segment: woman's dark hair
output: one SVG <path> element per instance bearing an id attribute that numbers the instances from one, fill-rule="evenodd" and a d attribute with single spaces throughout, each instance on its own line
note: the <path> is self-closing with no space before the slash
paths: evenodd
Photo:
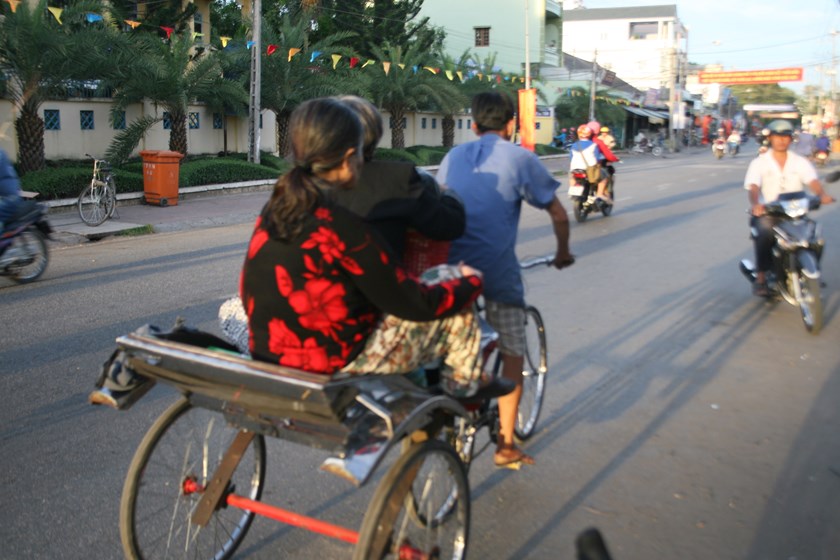
<path id="1" fill-rule="evenodd" d="M 366 99 L 356 96 L 348 95 L 337 98 L 355 111 L 361 122 L 364 130 L 363 154 L 365 161 L 372 161 L 375 150 L 383 134 L 383 127 L 381 114 L 375 105 Z"/>
<path id="2" fill-rule="evenodd" d="M 515 108 L 513 103 L 509 96 L 496 91 L 479 93 L 472 98 L 472 118 L 479 132 L 482 133 L 489 131 L 499 131 L 504 130 L 510 120 L 514 118 Z"/>
<path id="3" fill-rule="evenodd" d="M 319 98 L 304 102 L 294 110 L 290 118 L 289 128 L 291 139 L 293 168 L 278 179 L 264 213 L 267 228 L 272 235 L 282 240 L 289 240 L 300 233 L 305 216 L 322 196 L 321 189 L 330 186 L 317 176 L 342 164 L 349 149 L 355 148 L 357 154 L 361 154 L 363 128 L 354 111 L 336 98 Z"/>

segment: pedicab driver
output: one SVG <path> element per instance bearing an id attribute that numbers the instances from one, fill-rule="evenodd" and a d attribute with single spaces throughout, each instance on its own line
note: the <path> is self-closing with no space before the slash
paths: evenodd
<path id="1" fill-rule="evenodd" d="M 472 103 L 473 131 L 479 136 L 478 140 L 455 147 L 444 158 L 437 174 L 438 180 L 457 193 L 464 202 L 467 216 L 465 235 L 453 242 L 450 252 L 450 263 L 464 262 L 482 271 L 484 275 L 484 290 L 488 323 L 499 333 L 504 377 L 517 383 L 517 389 L 498 399 L 500 430 L 494 461 L 498 467 L 517 467 L 521 464 L 534 464 L 534 459 L 515 446 L 513 438 L 522 386 L 525 345 L 524 289 L 515 248 L 522 200 L 535 207 L 546 210 L 551 219 L 557 243 L 554 267 L 561 269 L 574 263 L 574 258 L 569 251 L 569 225 L 567 213 L 555 194 L 559 184 L 534 154 L 510 142 L 515 128 L 513 102 L 500 92 L 485 92 L 474 97 Z"/>

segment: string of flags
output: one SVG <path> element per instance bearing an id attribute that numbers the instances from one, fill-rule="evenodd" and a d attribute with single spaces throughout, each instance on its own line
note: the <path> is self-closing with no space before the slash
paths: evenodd
<path id="1" fill-rule="evenodd" d="M 501 74 L 491 73 L 485 74 L 473 69 L 466 72 L 466 79 L 477 78 L 479 81 L 498 82 L 525 82 L 525 78 L 518 76 L 505 76 Z M 435 75 L 443 75 L 452 82 L 457 76 L 459 82 L 465 81 L 465 75 L 463 71 L 442 70 L 436 67 L 426 66 L 413 66 L 409 69 L 415 74 L 421 70 L 425 70 Z M 347 58 L 349 68 L 364 68 L 378 62 L 370 58 L 363 62 L 358 57 L 352 56 L 348 57 L 338 54 L 331 54 L 332 68 L 335 70 L 343 59 Z M 60 25 L 64 25 L 61 18 L 64 9 L 57 7 L 48 7 L 49 11 Z M 86 13 L 85 20 L 89 23 L 104 21 L 103 16 L 93 13 Z M 287 52 L 287 62 L 291 63 L 292 59 L 302 52 L 302 48 L 289 48 Z M 125 19 L 124 23 L 134 30 L 143 25 L 150 25 L 140 21 Z M 280 46 L 275 44 L 268 44 L 265 51 L 267 57 L 279 52 Z M 170 39 L 176 29 L 166 26 L 156 26 L 165 33 L 166 38 Z M 313 63 L 325 53 L 316 50 L 310 53 L 309 62 Z M 22 0 L 4 0 L 10 5 L 11 10 L 14 14 Z M 389 75 L 393 64 L 389 61 L 380 61 L 385 74 Z M 233 38 L 228 36 L 219 36 L 223 49 L 228 47 Z M 250 50 L 255 45 L 254 41 L 246 41 L 246 48 Z M 205 34 L 198 32 L 192 32 L 193 40 Z M 406 65 L 402 63 L 396 63 L 400 70 L 405 70 Z"/>

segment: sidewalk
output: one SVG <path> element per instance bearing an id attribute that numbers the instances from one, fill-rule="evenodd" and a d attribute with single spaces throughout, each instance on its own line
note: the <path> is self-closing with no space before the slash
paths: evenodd
<path id="1" fill-rule="evenodd" d="M 97 227 L 86 226 L 79 216 L 76 205 L 76 199 L 65 199 L 44 202 L 50 207 L 48 219 L 55 231 L 53 239 L 64 244 L 76 244 L 133 231 L 139 233 L 156 233 L 253 222 L 267 200 L 274 181 L 252 181 L 231 184 L 181 188 L 177 205 L 164 207 L 144 204 L 143 193 L 127 193 L 118 195 L 117 205 L 113 217 Z"/>
<path id="2" fill-rule="evenodd" d="M 139 234 L 146 233 L 156 233 L 248 223 L 253 222 L 268 199 L 275 180 L 263 180 L 236 183 L 180 188 L 178 205 L 162 207 L 144 204 L 144 193 L 126 193 L 117 195 L 117 204 L 113 217 L 97 227 L 87 226 L 79 217 L 76 199 L 63 199 L 44 202 L 50 207 L 48 219 L 55 231 L 53 238 L 58 243 L 72 245 L 130 232 Z M 546 164 L 551 160 L 567 158 L 568 153 L 540 157 Z M 437 165 L 422 168 L 433 173 L 437 171 Z"/>

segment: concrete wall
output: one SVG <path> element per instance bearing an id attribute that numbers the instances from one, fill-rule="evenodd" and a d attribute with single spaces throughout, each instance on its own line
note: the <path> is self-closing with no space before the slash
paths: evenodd
<path id="1" fill-rule="evenodd" d="M 59 110 L 60 130 L 44 130 L 45 155 L 47 159 L 83 159 L 87 153 L 101 158 L 118 130 L 113 129 L 110 120 L 111 102 L 106 99 L 81 99 L 44 102 L 38 114 L 43 118 L 45 110 Z M 224 150 L 224 129 L 214 129 L 213 114 L 203 105 L 190 105 L 189 112 L 198 114 L 198 128 L 187 129 L 189 154 L 214 154 Z M 0 98 L 0 146 L 16 160 L 18 146 L 13 122 L 16 117 L 11 102 Z M 243 117 L 226 117 L 227 133 L 227 150 L 233 152 L 248 152 L 248 131 L 247 120 Z M 157 123 L 146 135 L 135 151 L 135 155 L 142 150 L 167 150 L 169 145 L 169 130 L 163 128 L 163 123 Z M 274 113 L 263 110 L 263 126 L 261 130 L 260 146 L 263 151 L 276 153 L 276 130 Z M 126 111 L 126 125 L 143 115 L 163 115 L 151 102 L 129 106 Z M 81 130 L 80 111 L 93 111 L 94 130 Z"/>

